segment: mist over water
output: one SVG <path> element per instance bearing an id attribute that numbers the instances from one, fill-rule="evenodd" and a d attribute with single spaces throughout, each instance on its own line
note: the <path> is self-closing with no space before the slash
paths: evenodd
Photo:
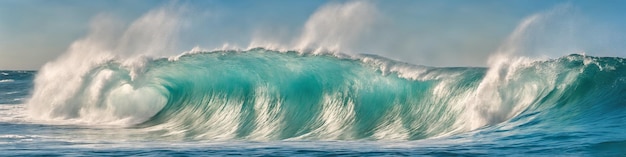
<path id="1" fill-rule="evenodd" d="M 560 35 L 550 36 L 554 26 L 568 26 L 568 13 L 572 7 L 566 4 L 525 17 L 494 52 L 485 52 L 484 67 L 433 67 L 429 65 L 415 64 L 386 58 L 394 52 L 378 52 L 383 48 L 376 36 L 387 21 L 376 3 L 367 1 L 349 1 L 328 3 L 312 13 L 299 32 L 292 36 L 275 38 L 261 33 L 251 37 L 250 43 L 225 43 L 218 48 L 198 46 L 178 54 L 185 26 L 192 23 L 188 6 L 174 4 L 151 10 L 128 25 L 105 13 L 93 18 L 89 34 L 71 44 L 66 53 L 45 65 L 37 73 L 3 72 L 0 76 L 0 87 L 24 88 L 16 91 L 1 91 L 3 104 L 0 113 L 10 118 L 1 119 L 0 127 L 17 125 L 35 131 L 2 133 L 0 141 L 30 139 L 43 145 L 67 143 L 67 149 L 59 149 L 60 155 L 74 150 L 90 156 L 89 150 L 99 146 L 127 147 L 128 153 L 105 149 L 108 155 L 131 155 L 140 150 L 148 154 L 158 154 L 163 147 L 195 155 L 207 154 L 199 150 L 214 149 L 217 156 L 233 150 L 245 155 L 280 153 L 287 155 L 306 153 L 298 150 L 313 150 L 312 155 L 334 155 L 338 152 L 359 155 L 392 155 L 444 155 L 451 152 L 460 155 L 501 155 L 515 153 L 542 155 L 558 153 L 575 154 L 621 154 L 626 135 L 622 133 L 626 120 L 623 95 L 626 91 L 626 61 L 619 57 L 597 57 L 585 52 L 585 45 L 572 45 L 577 39 L 559 41 Z M 446 62 L 453 62 L 460 57 L 452 53 L 443 53 L 444 58 L 456 58 Z M 29 93 L 33 94 L 3 98 L 13 93 Z M 574 33 L 577 28 L 565 28 L 564 32 Z M 54 150 L 59 147 L 48 145 L 45 150 Z M 26 99 L 18 104 L 12 97 Z M 20 147 L 9 142 L 6 147 Z M 25 85 L 30 79 L 34 84 Z"/>
<path id="2" fill-rule="evenodd" d="M 72 118 L 82 115 L 91 116 L 93 120 L 100 120 L 111 121 L 111 119 L 102 119 L 102 117 L 114 117 L 118 120 L 130 117 L 130 113 L 146 115 L 141 118 L 148 118 L 157 111 L 144 111 L 148 113 L 125 111 L 123 105 L 118 102 L 107 103 L 105 107 L 108 111 L 100 112 L 103 106 L 84 106 L 88 104 L 96 105 L 103 95 L 100 88 L 114 77 L 125 77 L 126 81 L 131 81 L 135 75 L 143 70 L 143 64 L 151 57 L 155 57 L 171 51 L 177 30 L 179 26 L 177 11 L 172 8 L 162 8 L 152 11 L 138 19 L 119 35 L 115 30 L 119 25 L 115 20 L 105 15 L 98 16 L 93 22 L 90 34 L 72 44 L 67 52 L 54 61 L 46 64 L 39 72 L 35 80 L 35 88 L 33 95 L 28 104 L 33 116 Z M 129 72 L 124 76 L 117 76 L 112 72 L 104 72 L 93 78 L 83 78 L 101 65 L 113 61 L 120 62 Z M 145 101 L 141 100 L 137 101 L 123 102 L 131 104 L 139 103 L 144 104 L 148 108 L 153 105 L 158 105 L 153 108 L 159 108 L 159 95 L 155 94 L 154 96 Z M 121 90 L 126 92 L 119 96 L 128 96 L 138 92 L 149 93 L 153 91 L 144 91 L 127 86 L 123 86 L 114 90 Z M 89 87 L 82 87 L 87 81 L 96 83 Z M 117 97 L 113 97 L 108 100 L 113 101 Z M 133 122 L 137 120 L 127 119 Z M 118 82 L 122 84 L 126 82 Z"/>

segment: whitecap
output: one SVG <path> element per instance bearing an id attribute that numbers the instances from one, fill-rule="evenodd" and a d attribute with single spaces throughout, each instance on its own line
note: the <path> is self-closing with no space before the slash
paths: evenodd
<path id="1" fill-rule="evenodd" d="M 0 83 L 13 82 L 15 81 L 12 79 L 2 79 L 4 80 L 0 80 Z"/>

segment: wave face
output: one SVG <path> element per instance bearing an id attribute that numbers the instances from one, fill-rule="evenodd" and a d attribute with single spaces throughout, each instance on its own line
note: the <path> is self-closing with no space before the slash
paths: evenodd
<path id="1" fill-rule="evenodd" d="M 496 125 L 499 129 L 575 128 L 604 125 L 615 128 L 626 121 L 626 68 L 624 59 L 571 55 L 552 60 L 509 63 L 490 68 L 459 67 L 455 68 L 443 68 L 416 66 L 400 63 L 374 56 L 345 56 L 326 54 L 311 54 L 296 52 L 278 52 L 262 49 L 252 49 L 247 51 L 218 51 L 183 55 L 174 59 L 157 59 L 148 61 L 136 75 L 131 75 L 131 70 L 114 60 L 98 65 L 83 76 L 79 91 L 62 98 L 57 95 L 34 95 L 30 103 L 31 114 L 41 119 L 51 119 L 92 124 L 100 124 L 122 121 L 127 127 L 143 129 L 159 136 L 193 139 L 226 140 L 236 139 L 255 140 L 276 140 L 293 139 L 316 140 L 413 140 L 459 134 Z M 64 103 L 47 104 L 37 101 L 55 97 Z"/>

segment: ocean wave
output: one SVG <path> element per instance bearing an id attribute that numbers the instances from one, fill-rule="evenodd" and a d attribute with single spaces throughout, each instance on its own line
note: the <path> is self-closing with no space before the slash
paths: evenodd
<path id="1" fill-rule="evenodd" d="M 290 51 L 280 52 L 258 48 L 249 50 L 217 51 L 186 54 L 173 59 L 164 58 L 148 60 L 138 72 L 115 60 L 97 64 L 80 78 L 76 88 L 46 88 L 46 84 L 65 80 L 38 77 L 33 97 L 29 101 L 29 110 L 32 118 L 90 125 L 113 124 L 144 129 L 166 136 L 196 139 L 225 140 L 235 139 L 262 140 L 305 139 L 314 140 L 413 140 L 453 135 L 490 126 L 506 124 L 511 127 L 527 127 L 531 121 L 542 120 L 538 125 L 584 121 L 591 121 L 590 115 L 603 117 L 616 115 L 601 114 L 623 106 L 625 100 L 618 94 L 626 92 L 626 71 L 623 58 L 571 55 L 549 60 L 518 60 L 487 68 L 466 67 L 442 68 L 413 65 L 370 55 L 344 55 Z M 535 116 L 527 116 L 535 113 L 542 113 Z"/>

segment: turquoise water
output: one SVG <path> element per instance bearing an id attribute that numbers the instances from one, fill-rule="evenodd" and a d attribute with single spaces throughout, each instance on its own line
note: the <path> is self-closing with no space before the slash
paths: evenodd
<path id="1" fill-rule="evenodd" d="M 430 155 L 437 156 L 460 155 L 484 155 L 488 156 L 511 155 L 591 155 L 612 156 L 626 154 L 626 98 L 626 67 L 624 58 L 570 55 L 548 60 L 530 60 L 505 62 L 485 68 L 479 67 L 431 67 L 407 64 L 371 55 L 314 54 L 297 52 L 279 52 L 263 49 L 253 49 L 246 51 L 219 51 L 188 54 L 178 57 L 145 60 L 139 68 L 127 65 L 117 58 L 96 64 L 80 75 L 79 79 L 55 78 L 60 72 L 49 69 L 41 71 L 2 71 L 0 78 L 0 155 L 245 155 L 314 155 Z"/>

